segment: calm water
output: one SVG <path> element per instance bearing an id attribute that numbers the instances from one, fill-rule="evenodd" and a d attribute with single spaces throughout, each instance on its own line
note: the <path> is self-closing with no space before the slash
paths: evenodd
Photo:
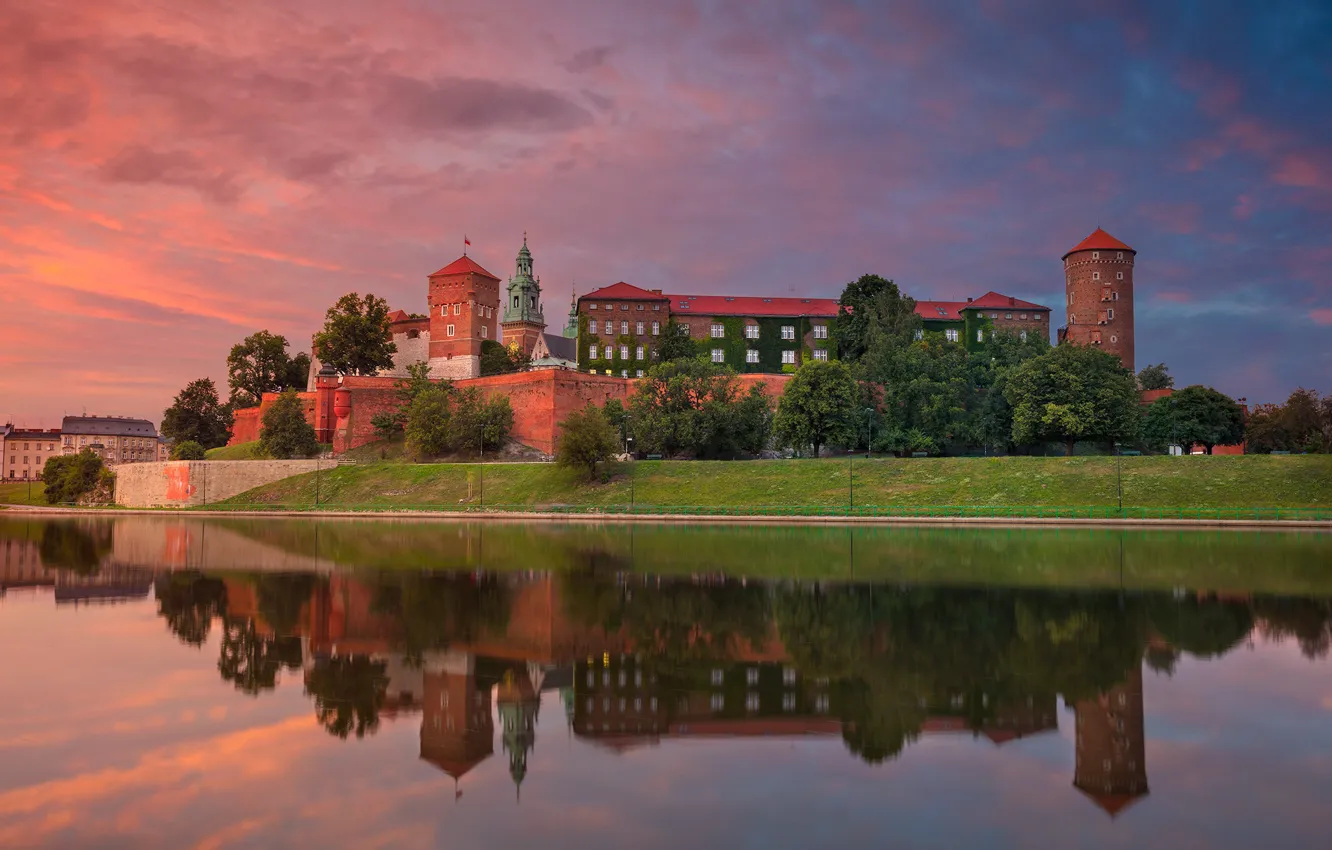
<path id="1" fill-rule="evenodd" d="M 1332 808 L 1332 536 L 1315 534 L 885 529 L 774 529 L 476 526 L 419 522 L 201 521 L 129 517 L 113 522 L 48 523 L 0 518 L 0 847 L 968 847 L 1327 847 Z"/>

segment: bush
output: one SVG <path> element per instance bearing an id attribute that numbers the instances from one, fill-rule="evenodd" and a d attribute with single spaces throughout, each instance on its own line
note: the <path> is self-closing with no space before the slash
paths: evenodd
<path id="1" fill-rule="evenodd" d="M 418 462 L 443 454 L 449 449 L 453 411 L 451 394 L 445 387 L 433 386 L 418 393 L 408 409 L 405 432 L 407 449 L 412 458 Z"/>
<path id="2" fill-rule="evenodd" d="M 616 431 L 600 410 L 589 404 L 585 409 L 570 414 L 561 424 L 556 454 L 556 462 L 562 466 L 587 469 L 589 480 L 595 479 L 597 463 L 608 460 L 619 447 Z"/>
<path id="3" fill-rule="evenodd" d="M 279 459 L 304 458 L 318 453 L 319 445 L 314 429 L 305 419 L 304 405 L 298 394 L 291 389 L 282 393 L 270 408 L 263 414 L 260 444 L 269 456 Z"/>
<path id="4" fill-rule="evenodd" d="M 205 458 L 206 454 L 205 448 L 197 442 L 191 440 L 187 440 L 176 444 L 172 448 L 170 456 L 172 460 L 201 460 Z"/>
<path id="5" fill-rule="evenodd" d="M 514 414 L 508 398 L 501 395 L 485 400 L 477 388 L 459 390 L 446 383 L 425 388 L 414 398 L 406 414 L 406 442 L 410 455 L 418 462 L 452 452 L 477 452 L 482 448 L 493 450 L 501 448 L 507 442 L 514 423 Z"/>
<path id="6" fill-rule="evenodd" d="M 75 455 L 51 456 L 43 466 L 43 478 L 45 482 L 45 498 L 49 504 L 66 503 L 76 503 L 89 497 L 97 501 L 109 501 L 114 476 L 105 466 L 100 456 L 86 448 Z"/>
<path id="7" fill-rule="evenodd" d="M 741 454 L 756 454 L 766 447 L 772 431 L 772 411 L 762 385 L 756 385 L 743 394 L 733 374 L 698 360 L 678 360 L 660 364 L 650 369 L 630 401 L 630 415 L 636 450 L 670 456 L 684 452 L 703 458 L 731 458 Z"/>

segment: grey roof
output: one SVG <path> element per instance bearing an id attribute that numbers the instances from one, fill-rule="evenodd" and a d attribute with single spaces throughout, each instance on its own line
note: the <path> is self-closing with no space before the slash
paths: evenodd
<path id="1" fill-rule="evenodd" d="M 63 418 L 62 432 L 67 434 L 136 437 L 157 437 L 156 427 L 148 420 L 118 417 L 83 417 L 67 416 Z"/>
<path id="2" fill-rule="evenodd" d="M 552 357 L 558 358 L 572 362 L 576 362 L 577 356 L 577 339 L 550 333 L 544 333 L 543 337 Z"/>

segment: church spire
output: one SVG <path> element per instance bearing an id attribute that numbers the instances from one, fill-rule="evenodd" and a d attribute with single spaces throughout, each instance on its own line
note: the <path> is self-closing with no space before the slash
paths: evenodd
<path id="1" fill-rule="evenodd" d="M 507 294 L 502 321 L 506 323 L 513 322 L 527 322 L 544 326 L 544 319 L 541 308 L 539 279 L 533 275 L 534 263 L 533 258 L 527 243 L 527 235 L 524 231 L 523 243 L 516 256 L 515 273 L 508 281 Z"/>

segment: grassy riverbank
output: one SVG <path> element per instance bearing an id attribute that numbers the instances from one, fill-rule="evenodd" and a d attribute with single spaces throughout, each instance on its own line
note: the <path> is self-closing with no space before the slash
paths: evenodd
<path id="1" fill-rule="evenodd" d="M 0 505 L 34 505 L 43 506 L 47 505 L 44 494 L 44 483 L 37 481 L 30 482 L 24 481 L 17 482 L 0 482 Z"/>
<path id="2" fill-rule="evenodd" d="M 609 480 L 590 483 L 584 475 L 549 464 L 430 464 L 373 463 L 339 467 L 279 481 L 234 497 L 223 505 L 304 507 L 319 502 L 320 507 L 370 509 L 466 509 L 485 506 L 616 508 L 623 505 L 751 509 L 759 507 L 845 508 L 853 497 L 856 506 L 1117 506 L 1120 495 L 1115 457 L 1043 458 L 1006 458 L 882 459 L 721 462 L 648 461 L 608 466 Z M 1259 507 L 1332 509 L 1332 456 L 1194 456 L 1121 458 L 1124 507 L 1206 509 Z"/>

